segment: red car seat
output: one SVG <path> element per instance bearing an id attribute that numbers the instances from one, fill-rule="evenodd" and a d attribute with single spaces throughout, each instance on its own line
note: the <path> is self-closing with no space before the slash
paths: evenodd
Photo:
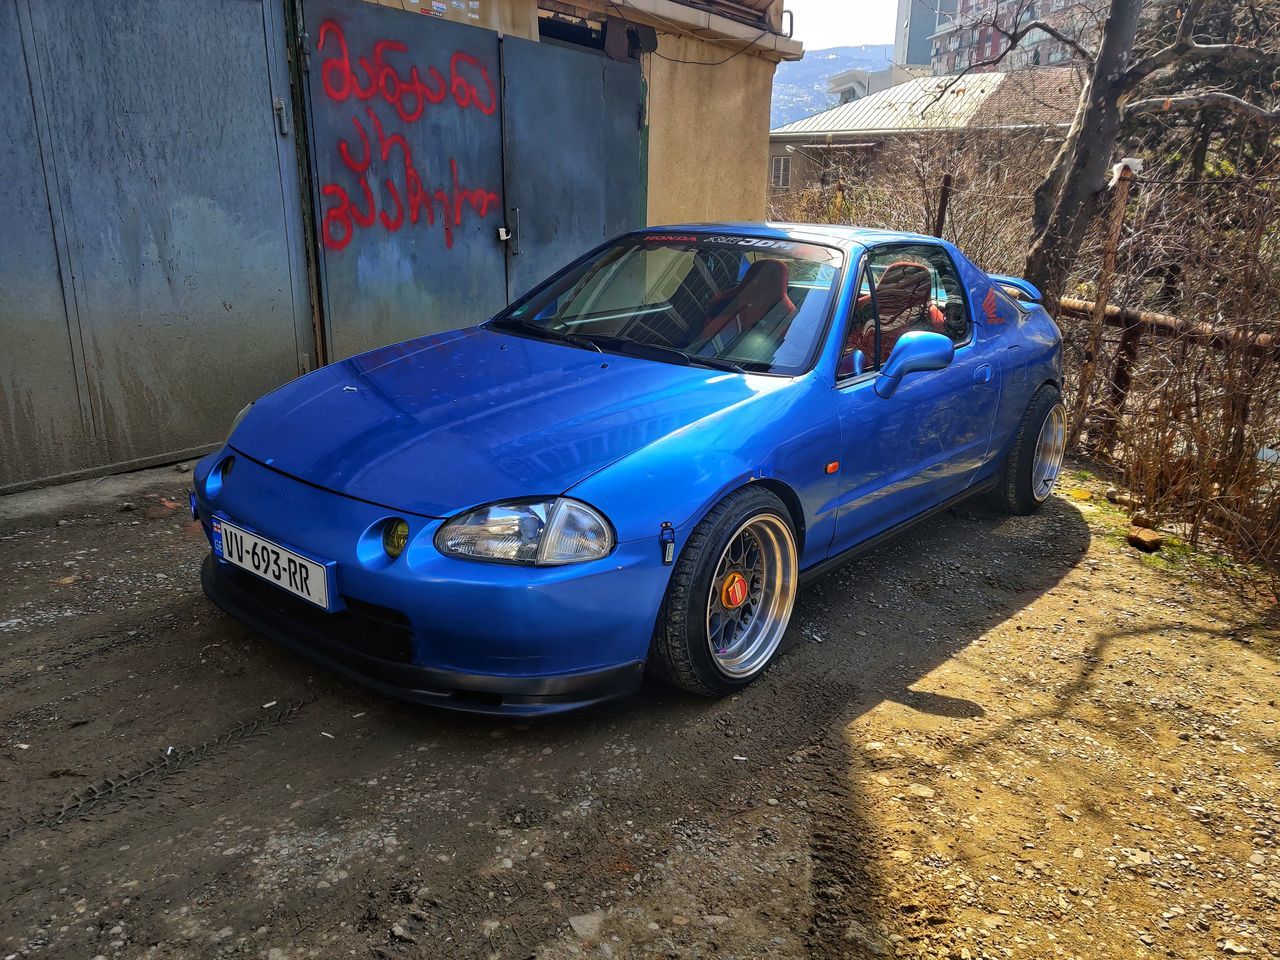
<path id="1" fill-rule="evenodd" d="M 783 337 L 797 308 L 788 295 L 788 267 L 782 260 L 768 258 L 752 263 L 737 285 L 713 298 L 708 311 L 710 317 L 699 339 L 699 345 L 704 346 L 736 322 L 735 336 L 749 331 L 780 305 L 786 318 L 775 332 L 779 339 Z"/>
<path id="2" fill-rule="evenodd" d="M 897 261 L 886 267 L 875 286 L 875 300 L 880 322 L 880 363 L 888 356 L 899 336 L 913 329 L 919 329 L 921 319 L 938 333 L 945 329 L 945 315 L 932 303 L 933 273 L 927 265 L 912 261 Z M 848 376 L 855 372 L 854 354 L 860 349 L 868 359 L 875 354 L 875 318 L 870 315 L 871 295 L 865 294 L 858 298 L 849 334 L 843 347 L 838 369 L 839 376 Z"/>

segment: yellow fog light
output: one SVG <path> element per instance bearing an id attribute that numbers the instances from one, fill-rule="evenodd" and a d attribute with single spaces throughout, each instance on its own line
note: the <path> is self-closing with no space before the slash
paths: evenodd
<path id="1" fill-rule="evenodd" d="M 388 556 L 394 559 L 401 555 L 407 544 L 409 529 L 407 522 L 402 519 L 393 519 L 386 522 L 383 527 L 382 539 L 383 547 Z"/>

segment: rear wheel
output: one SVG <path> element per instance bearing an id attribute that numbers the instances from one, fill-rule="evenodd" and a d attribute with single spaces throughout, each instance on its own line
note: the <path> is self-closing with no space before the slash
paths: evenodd
<path id="1" fill-rule="evenodd" d="M 682 689 L 708 696 L 722 696 L 749 684 L 771 663 L 788 625 L 798 585 L 798 557 L 788 512 L 777 496 L 762 488 L 748 487 L 734 492 L 714 507 L 692 532 L 677 562 L 659 614 L 649 660 L 660 676 Z"/>
<path id="2" fill-rule="evenodd" d="M 1060 474 L 1065 452 L 1066 428 L 1066 411 L 1057 388 L 1049 383 L 1040 388 L 1032 398 L 1016 432 L 1000 483 L 992 494 L 998 505 L 1012 514 L 1027 515 L 1037 511 L 1048 498 Z"/>

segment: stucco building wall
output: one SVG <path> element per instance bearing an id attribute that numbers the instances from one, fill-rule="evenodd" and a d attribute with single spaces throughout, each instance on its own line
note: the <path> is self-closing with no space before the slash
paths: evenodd
<path id="1" fill-rule="evenodd" d="M 648 86 L 648 224 L 731 219 L 763 219 L 766 205 L 769 111 L 775 62 L 746 52 L 733 57 L 733 49 L 694 38 L 659 33 L 657 54 L 644 54 L 642 66 Z"/>

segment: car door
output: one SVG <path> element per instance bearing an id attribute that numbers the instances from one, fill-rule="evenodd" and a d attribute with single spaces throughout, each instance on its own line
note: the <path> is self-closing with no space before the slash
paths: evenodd
<path id="1" fill-rule="evenodd" d="M 859 275 L 857 293 L 846 322 L 835 393 L 841 428 L 839 503 L 832 553 L 841 552 L 964 492 L 982 464 L 990 442 L 999 395 L 997 370 L 954 262 L 943 245 L 919 242 L 872 247 L 864 256 Z M 875 391 L 875 378 L 901 335 L 912 330 L 934 331 L 948 336 L 955 345 L 954 360 L 944 369 L 909 374 L 888 399 Z"/>

